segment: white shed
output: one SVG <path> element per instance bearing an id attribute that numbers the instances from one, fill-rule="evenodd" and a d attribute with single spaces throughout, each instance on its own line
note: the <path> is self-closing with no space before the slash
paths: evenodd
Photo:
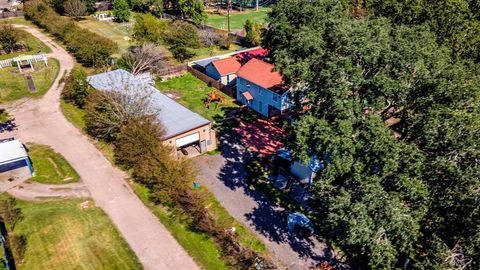
<path id="1" fill-rule="evenodd" d="M 8 165 L 12 165 L 16 163 L 24 161 L 25 165 L 29 167 L 30 173 L 33 177 L 35 174 L 33 168 L 31 164 L 29 156 L 23 144 L 19 141 L 13 138 L 11 138 L 0 141 L 0 167 L 8 167 Z"/>

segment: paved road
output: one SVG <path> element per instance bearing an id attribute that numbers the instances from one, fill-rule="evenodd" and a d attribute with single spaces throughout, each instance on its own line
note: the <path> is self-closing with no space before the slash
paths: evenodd
<path id="1" fill-rule="evenodd" d="M 60 61 L 60 74 L 47 94 L 41 100 L 23 100 L 10 105 L 7 109 L 15 119 L 18 126 L 17 136 L 24 142 L 32 142 L 51 146 L 56 151 L 62 154 L 78 173 L 88 189 L 97 206 L 101 207 L 110 218 L 141 261 L 145 269 L 183 269 L 188 270 L 199 269 L 192 259 L 175 240 L 158 220 L 138 198 L 124 180 L 126 175 L 121 171 L 113 166 L 109 162 L 81 132 L 65 119 L 59 108 L 60 90 L 62 86 L 58 84 L 61 76 L 73 68 L 73 60 L 69 54 L 45 35 L 36 29 L 31 27 L 17 26 L 23 28 L 47 44 L 54 51 L 50 54 Z M 8 136 L 8 134 L 0 134 L 0 136 Z"/>
<path id="2" fill-rule="evenodd" d="M 199 171 L 199 181 L 211 191 L 231 215 L 251 229 L 266 245 L 269 250 L 274 254 L 277 265 L 282 268 L 286 268 L 295 270 L 306 269 L 323 260 L 341 260 L 325 243 L 317 239 L 306 239 L 299 236 L 295 236 L 288 232 L 285 209 L 275 204 L 261 192 L 249 189 L 245 182 L 245 173 L 243 165 L 243 158 L 245 151 L 240 145 L 233 143 L 239 139 L 232 136 L 222 142 L 223 154 L 214 156 L 204 155 L 193 159 Z M 342 269 L 349 268 L 346 264 L 341 263 Z"/>

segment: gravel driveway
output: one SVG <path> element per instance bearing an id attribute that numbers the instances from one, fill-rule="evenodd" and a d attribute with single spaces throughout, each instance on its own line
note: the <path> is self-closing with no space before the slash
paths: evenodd
<path id="1" fill-rule="evenodd" d="M 26 30 L 48 45 L 54 51 L 48 56 L 57 58 L 60 62 L 60 72 L 52 87 L 42 99 L 22 100 L 8 105 L 7 110 L 15 119 L 19 129 L 14 134 L 24 143 L 31 142 L 50 146 L 56 151 L 63 155 L 66 159 L 79 174 L 82 180 L 89 191 L 97 206 L 101 207 L 111 219 L 142 263 L 145 269 L 165 269 L 186 270 L 199 269 L 192 259 L 169 233 L 166 229 L 133 192 L 125 180 L 126 175 L 121 171 L 112 165 L 90 141 L 90 140 L 65 119 L 60 109 L 60 89 L 59 80 L 62 75 L 72 69 L 74 63 L 72 57 L 59 45 L 35 28 L 24 26 L 17 26 Z M 12 134 L 0 134 L 6 138 Z"/>
<path id="2" fill-rule="evenodd" d="M 243 165 L 244 147 L 233 143 L 239 139 L 231 135 L 222 142 L 222 155 L 212 156 L 208 155 L 198 156 L 194 160 L 199 172 L 199 181 L 211 191 L 227 210 L 230 214 L 257 234 L 259 238 L 275 256 L 276 263 L 282 268 L 295 269 L 307 269 L 322 260 L 340 260 L 325 243 L 318 239 L 311 238 L 307 239 L 295 236 L 288 232 L 285 209 L 275 204 L 260 191 L 251 190 L 245 183 L 245 173 Z M 341 264 L 342 269 L 349 268 L 347 264 Z"/>

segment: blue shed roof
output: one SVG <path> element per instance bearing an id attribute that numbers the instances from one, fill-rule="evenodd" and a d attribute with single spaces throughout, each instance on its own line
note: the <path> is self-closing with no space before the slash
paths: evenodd
<path id="1" fill-rule="evenodd" d="M 151 101 L 152 105 L 155 109 L 159 110 L 158 117 L 159 122 L 165 127 L 165 139 L 178 135 L 210 123 L 210 121 L 195 113 L 166 96 L 157 89 L 140 78 L 135 76 L 129 72 L 122 69 L 115 70 L 90 76 L 87 79 L 89 84 L 95 89 L 103 91 L 122 91 L 127 87 L 131 90 L 143 88 L 151 93 Z"/>
<path id="2" fill-rule="evenodd" d="M 216 60 L 220 58 L 218 57 L 214 57 L 210 58 L 204 59 L 197 61 L 194 62 L 195 64 L 203 67 L 206 68 L 207 65 Z"/>

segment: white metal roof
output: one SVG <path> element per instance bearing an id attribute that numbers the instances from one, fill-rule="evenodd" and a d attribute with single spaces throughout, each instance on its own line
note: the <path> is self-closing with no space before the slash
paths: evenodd
<path id="1" fill-rule="evenodd" d="M 6 141 L 0 142 L 0 165 L 2 165 L 28 158 L 28 154 L 26 150 L 21 142 L 17 140 L 8 140 L 10 141 Z"/>
<path id="2" fill-rule="evenodd" d="M 151 85 L 146 82 L 143 78 L 135 76 L 129 72 L 122 69 L 118 69 L 116 70 L 94 75 L 88 77 L 89 84 L 95 89 L 105 91 L 127 91 L 125 87 L 137 89 L 140 91 L 147 90 L 151 95 L 152 106 L 159 110 L 158 117 L 159 122 L 165 127 L 165 138 L 169 138 L 186 132 L 199 127 L 209 124 L 210 121 L 181 105 L 165 95 Z"/>

